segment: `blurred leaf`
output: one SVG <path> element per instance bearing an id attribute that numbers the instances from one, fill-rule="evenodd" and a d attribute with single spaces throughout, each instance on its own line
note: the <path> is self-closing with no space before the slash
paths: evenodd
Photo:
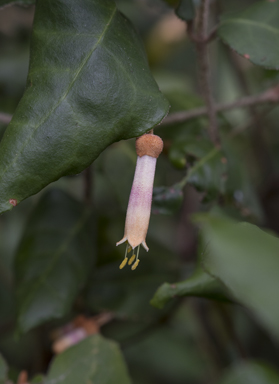
<path id="1" fill-rule="evenodd" d="M 129 384 L 131 383 L 123 357 L 117 344 L 110 340 L 105 339 L 100 335 L 96 334 L 89 337 L 57 356 L 53 361 L 44 384 L 52 384 L 58 382 L 62 384 L 87 384 L 91 383 L 98 384 L 109 384 L 114 383 Z"/>
<path id="2" fill-rule="evenodd" d="M 218 280 L 212 277 L 201 268 L 199 267 L 192 275 L 184 281 L 176 283 L 171 284 L 169 283 L 165 283 L 159 287 L 155 294 L 150 303 L 154 306 L 158 308 L 162 308 L 172 299 L 176 297 L 180 297 L 193 296 L 202 297 L 215 300 L 230 301 L 230 300 L 226 292 L 226 290 Z"/>
<path id="3" fill-rule="evenodd" d="M 19 202 L 42 189 L 46 185 L 64 175 L 75 174 L 87 167 L 107 146 L 116 141 L 141 135 L 160 122 L 168 110 L 168 103 L 160 92 L 150 73 L 143 46 L 131 24 L 116 8 L 114 1 L 106 0 L 94 2 L 86 0 L 37 0 L 31 47 L 31 55 L 27 89 L 0 144 L 0 213 L 14 207 L 8 200 L 13 199 Z"/>
<path id="4" fill-rule="evenodd" d="M 152 208 L 152 214 L 172 214 L 176 212 L 180 207 L 183 200 L 183 196 L 182 189 L 179 185 L 175 185 L 172 187 L 166 187 L 162 186 L 160 187 L 156 187 L 153 189 Z"/>
<path id="5" fill-rule="evenodd" d="M 239 364 L 233 367 L 225 374 L 223 378 L 218 384 L 279 384 L 279 374 L 271 367 L 263 363 L 251 361 L 247 361 Z"/>
<path id="6" fill-rule="evenodd" d="M 167 4 L 173 7 L 176 7 L 178 5 L 179 1 L 180 0 L 164 0 Z"/>
<path id="7" fill-rule="evenodd" d="M 44 384 L 45 377 L 42 375 L 38 375 L 36 376 L 31 380 L 31 384 Z"/>
<path id="8" fill-rule="evenodd" d="M 278 1 L 259 1 L 247 9 L 222 18 L 218 31 L 220 38 L 233 49 L 246 58 L 250 60 L 255 64 L 272 69 L 279 69 L 279 56 L 278 52 L 279 36 L 279 27 L 278 23 L 279 15 L 279 5 Z"/>
<path id="9" fill-rule="evenodd" d="M 90 210 L 60 190 L 48 191 L 41 199 L 31 216 L 28 222 L 16 256 L 15 265 L 18 308 L 18 329 L 24 332 L 48 320 L 61 317 L 69 311 L 76 296 L 84 285 L 93 262 L 94 252 L 90 219 Z"/>
<path id="10" fill-rule="evenodd" d="M 145 259 L 137 270 L 132 271 L 127 267 L 120 271 L 118 267 L 115 263 L 98 268 L 93 276 L 91 285 L 87 294 L 86 299 L 87 306 L 93 311 L 112 311 L 117 318 L 133 319 L 144 320 L 148 322 L 162 315 L 148 304 L 156 289 L 164 280 L 169 278 L 172 274 L 162 270 L 158 265 L 158 273 L 148 271 L 149 267 Z"/>
<path id="11" fill-rule="evenodd" d="M 196 339 L 190 334 L 183 334 L 180 327 L 161 325 L 159 328 L 153 329 L 148 336 L 140 339 L 124 350 L 126 358 L 133 373 L 135 378 L 142 377 L 145 384 L 147 378 L 152 377 L 151 383 L 178 383 L 182 384 L 206 382 L 207 363 L 198 349 Z"/>
<path id="12" fill-rule="evenodd" d="M 193 2 L 193 0 L 181 0 L 176 10 L 176 12 L 177 16 L 183 20 L 188 21 L 193 20 L 195 16 L 195 8 Z"/>
<path id="13" fill-rule="evenodd" d="M 132 271 L 129 265 L 120 271 L 119 266 L 124 256 L 125 247 L 117 248 L 121 258 L 117 263 L 111 263 L 95 268 L 94 272 L 88 285 L 88 289 L 85 296 L 86 304 L 89 310 L 94 312 L 107 311 L 113 311 L 115 318 L 138 320 L 147 323 L 152 321 L 157 318 L 162 316 L 162 312 L 159 311 L 150 306 L 149 302 L 158 286 L 167 280 L 172 280 L 177 278 L 175 255 L 170 251 L 149 236 L 148 244 L 152 253 L 149 255 L 142 249 L 139 255 L 140 263 L 136 270 Z"/>
<path id="14" fill-rule="evenodd" d="M 214 147 L 212 143 L 208 140 L 203 138 L 199 138 L 191 139 L 189 136 L 189 139 L 184 141 L 174 143 L 170 150 L 170 157 L 172 161 L 179 161 L 178 158 L 183 159 L 185 155 L 189 156 L 189 161 L 192 160 L 193 164 L 189 170 L 187 176 L 178 184 L 183 186 L 186 182 L 191 184 L 200 191 L 206 191 L 207 193 L 206 199 L 208 200 L 215 197 L 220 193 L 224 193 L 227 177 L 226 170 L 227 172 L 227 164 L 223 154 L 219 149 Z"/>
<path id="15" fill-rule="evenodd" d="M 202 225 L 202 233 L 204 237 L 204 241 L 208 243 L 208 251 L 204 260 L 205 268 L 214 276 L 221 280 L 235 299 L 250 309 L 253 313 L 272 334 L 279 338 L 279 310 L 277 294 L 279 290 L 279 259 L 278 255 L 279 243 L 279 239 L 248 223 L 236 223 L 223 217 L 219 217 L 206 214 L 200 214 L 196 216 L 196 221 Z"/>
<path id="16" fill-rule="evenodd" d="M 36 0 L 0 0 L 0 7 L 11 4 L 26 5 L 28 5 L 35 4 Z"/>
<path id="17" fill-rule="evenodd" d="M 0 357 L 0 384 L 5 384 L 7 379 L 7 377 L 8 367 L 6 362 L 2 356 L 1 354 Z"/>
<path id="18" fill-rule="evenodd" d="M 249 167 L 249 153 L 251 150 L 249 137 L 246 141 L 243 136 L 241 137 L 230 138 L 222 141 L 223 147 L 227 161 L 227 170 L 228 176 L 226 184 L 226 198 L 230 195 L 234 203 L 237 207 L 242 209 L 246 216 L 253 214 L 252 215 L 260 220 L 263 218 L 263 214 L 258 197 L 256 193 L 256 188 L 252 173 Z"/>

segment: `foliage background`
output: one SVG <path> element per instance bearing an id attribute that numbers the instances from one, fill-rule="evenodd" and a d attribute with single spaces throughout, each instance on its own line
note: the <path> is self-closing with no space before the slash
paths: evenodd
<path id="1" fill-rule="evenodd" d="M 150 250 L 148 254 L 141 250 L 141 262 L 136 271 L 118 269 L 125 250 L 114 245 L 123 235 L 125 216 L 136 160 L 134 139 L 116 142 L 101 153 L 91 167 L 75 176 L 66 176 L 53 183 L 0 217 L 0 350 L 6 362 L 0 364 L 0 382 L 17 381 L 21 370 L 27 370 L 30 380 L 40 374 L 33 382 L 52 383 L 65 376 L 63 383 L 86 383 L 89 378 L 95 383 L 132 382 L 136 384 L 233 383 L 263 384 L 278 383 L 278 340 L 279 308 L 277 299 L 279 286 L 278 243 L 279 220 L 278 179 L 279 164 L 278 149 L 278 56 L 279 6 L 277 0 L 273 1 L 275 9 L 262 12 L 268 1 L 230 0 L 211 1 L 208 31 L 220 24 L 218 33 L 208 45 L 210 57 L 210 91 L 217 105 L 240 99 L 240 107 L 219 113 L 214 122 L 201 113 L 197 119 L 171 120 L 176 112 L 195 110 L 205 104 L 200 64 L 195 43 L 186 32 L 186 24 L 176 16 L 173 8 L 178 2 L 155 0 L 117 0 L 117 6 L 134 24 L 144 43 L 152 73 L 171 106 L 169 117 L 154 131 L 164 139 L 164 151 L 157 163 L 152 215 L 147 240 Z M 29 47 L 35 6 L 14 5 L 0 9 L 0 109 L 1 113 L 0 132 L 2 137 L 7 126 L 6 117 L 13 113 L 24 92 L 29 60 Z M 49 370 L 49 364 L 53 357 L 51 335 L 54 329 L 68 323 L 81 314 L 90 317 L 109 313 L 100 334 L 119 343 L 119 348 L 97 335 L 93 335 L 55 358 L 55 362 Z M 55 267 L 47 283 L 53 288 L 53 294 L 42 284 L 35 288 L 29 284 L 49 268 L 49 260 L 53 260 Z M 249 22 L 246 30 L 225 22 L 227 16 L 239 18 L 247 8 Z M 216 147 L 208 126 L 218 126 L 221 145 Z M 71 231 L 69 252 L 63 253 L 59 248 Z M 77 377 L 65 375 L 73 364 L 77 367 Z M 240 227 L 230 220 L 247 222 Z M 262 56 L 271 62 L 267 65 L 261 62 Z M 127 131 L 125 137 L 137 136 Z"/>

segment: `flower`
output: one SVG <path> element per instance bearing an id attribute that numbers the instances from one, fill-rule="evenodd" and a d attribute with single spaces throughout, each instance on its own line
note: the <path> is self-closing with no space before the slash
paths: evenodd
<path id="1" fill-rule="evenodd" d="M 147 252 L 149 249 L 145 240 L 149 223 L 151 208 L 154 178 L 157 159 L 163 148 L 163 141 L 159 136 L 151 134 L 145 134 L 136 140 L 137 161 L 135 173 L 127 210 L 124 234 L 123 239 L 116 244 L 117 246 L 127 241 L 126 250 L 124 259 L 120 265 L 121 270 L 127 263 L 132 266 L 132 270 L 136 269 L 139 263 L 139 250 L 141 244 Z M 129 261 L 127 255 L 132 249 L 133 253 Z M 136 254 L 133 251 L 137 247 Z"/>

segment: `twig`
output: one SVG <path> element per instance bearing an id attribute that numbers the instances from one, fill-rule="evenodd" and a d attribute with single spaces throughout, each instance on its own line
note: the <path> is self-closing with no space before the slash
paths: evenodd
<path id="1" fill-rule="evenodd" d="M 0 122 L 5 124 L 9 124 L 12 118 L 12 115 L 5 113 L 0 113 Z"/>
<path id="2" fill-rule="evenodd" d="M 194 40 L 196 47 L 199 69 L 199 76 L 202 94 L 205 101 L 208 116 L 209 120 L 209 136 L 212 142 L 216 145 L 219 143 L 219 139 L 215 105 L 211 87 L 210 74 L 210 68 L 208 46 L 208 35 L 207 35 L 210 5 L 210 0 L 203 0 L 200 9 L 198 28 L 197 32 L 198 40 L 196 39 Z"/>
<path id="3" fill-rule="evenodd" d="M 216 113 L 238 108 L 244 108 L 258 105 L 268 103 L 275 103 L 279 101 L 279 87 L 278 85 L 264 92 L 257 95 L 251 96 L 247 96 L 232 102 L 217 104 L 215 108 Z M 177 123 L 182 123 L 192 119 L 207 115 L 208 112 L 207 107 L 201 107 L 188 111 L 178 112 L 168 115 L 158 127 L 168 126 Z"/>

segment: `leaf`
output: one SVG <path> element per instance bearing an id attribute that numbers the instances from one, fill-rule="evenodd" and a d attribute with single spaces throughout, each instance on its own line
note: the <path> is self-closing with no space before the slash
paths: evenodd
<path id="1" fill-rule="evenodd" d="M 181 0 L 175 12 L 176 12 L 177 16 L 183 20 L 188 21 L 189 21 L 193 20 L 195 16 L 195 8 L 193 2 L 193 0 Z"/>
<path id="2" fill-rule="evenodd" d="M 226 171 L 227 171 L 226 159 L 223 153 L 205 138 L 189 138 L 179 143 L 175 142 L 170 150 L 170 159 L 177 162 L 187 155 L 193 163 L 192 167 L 189 170 L 185 179 L 178 184 L 182 186 L 187 182 L 191 184 L 200 191 L 206 191 L 207 193 L 206 199 L 208 200 L 216 197 L 219 193 L 224 194 L 227 177 Z"/>
<path id="3" fill-rule="evenodd" d="M 160 187 L 156 187 L 153 189 L 152 208 L 152 214 L 165 214 L 169 215 L 175 213 L 179 209 L 181 205 L 183 200 L 183 196 L 182 189 L 179 185 L 175 185 L 172 187 L 166 187 L 162 186 Z"/>
<path id="4" fill-rule="evenodd" d="M 36 376 L 32 379 L 31 384 L 44 384 L 45 377 L 42 375 L 38 375 Z"/>
<path id="5" fill-rule="evenodd" d="M 238 12 L 228 16 L 224 16 L 221 21 L 218 31 L 220 38 L 233 49 L 255 64 L 272 69 L 279 69 L 279 56 L 278 52 L 279 36 L 279 27 L 278 23 L 279 15 L 279 5 L 278 1 L 260 1 L 243 11 Z"/>
<path id="6" fill-rule="evenodd" d="M 6 362 L 0 353 L 0 384 L 5 384 L 7 379 L 8 367 Z"/>
<path id="7" fill-rule="evenodd" d="M 222 217 L 212 216 L 208 214 L 198 214 L 195 220 L 202 225 L 202 232 L 204 239 L 207 243 L 208 251 L 206 256 L 203 261 L 205 267 L 212 275 L 221 280 L 235 299 L 247 307 L 272 334 L 279 338 L 279 310 L 277 293 L 279 289 L 279 260 L 278 255 L 279 243 L 279 239 L 253 225 L 245 222 L 241 223 L 237 223 L 226 218 Z"/>
<path id="8" fill-rule="evenodd" d="M 14 5 L 12 4 L 21 5 L 28 5 L 35 4 L 36 0 L 0 0 L 0 8 L 5 6 L 8 5 Z"/>
<path id="9" fill-rule="evenodd" d="M 142 260 L 141 269 L 138 269 L 131 274 L 131 270 L 127 268 L 120 272 L 117 264 L 106 265 L 98 268 L 95 273 L 86 296 L 86 303 L 89 309 L 93 311 L 112 311 L 117 318 L 144 320 L 145 323 L 151 322 L 156 318 L 162 315 L 149 305 L 149 301 L 157 287 L 166 279 L 170 278 L 171 273 L 167 274 L 159 265 L 157 273 L 148 270 L 147 260 Z"/>
<path id="10" fill-rule="evenodd" d="M 248 362 L 243 362 L 233 367 L 226 373 L 222 379 L 219 384 L 277 384 L 279 381 L 279 376 L 277 372 L 271 367 L 263 363 L 254 361 L 246 361 Z"/>
<path id="11" fill-rule="evenodd" d="M 15 265 L 16 277 L 16 285 L 18 308 L 18 329 L 24 332 L 48 320 L 61 317 L 69 311 L 76 296 L 84 285 L 93 262 L 94 252 L 92 237 L 92 229 L 90 223 L 90 210 L 60 190 L 54 190 L 48 192 L 42 197 L 27 223 L 16 257 Z"/>
<path id="12" fill-rule="evenodd" d="M 261 222 L 263 219 L 263 213 L 256 191 L 255 184 L 255 176 L 251 170 L 250 152 L 251 150 L 250 145 L 251 145 L 249 137 L 247 141 L 243 136 L 241 137 L 230 138 L 222 141 L 223 147 L 227 161 L 227 170 L 228 176 L 226 184 L 226 200 L 230 196 L 234 205 L 241 209 L 246 216 L 251 214 Z"/>
<path id="13" fill-rule="evenodd" d="M 189 278 L 184 281 L 176 283 L 171 284 L 169 283 L 165 283 L 159 287 L 155 294 L 150 303 L 155 307 L 159 308 L 163 308 L 170 300 L 176 297 L 181 297 L 194 296 L 223 301 L 230 301 L 225 289 L 219 281 L 208 274 L 203 269 L 199 267 Z"/>
<path id="14" fill-rule="evenodd" d="M 38 0 L 36 8 L 31 46 L 30 66 L 26 90 L 0 144 L 0 213 L 12 208 L 11 199 L 16 203 L 38 192 L 49 183 L 58 179 L 62 176 L 78 173 L 90 165 L 107 146 L 116 141 L 141 135 L 159 123 L 168 111 L 168 102 L 159 91 L 157 85 L 150 73 L 143 46 L 129 21 L 117 10 L 113 0 Z"/>
<path id="15" fill-rule="evenodd" d="M 89 337 L 57 356 L 53 361 L 44 384 L 87 384 L 91 383 L 98 384 L 109 384 L 114 383 L 131 384 L 125 363 L 119 348 L 115 342 L 108 340 L 97 334 Z"/>

